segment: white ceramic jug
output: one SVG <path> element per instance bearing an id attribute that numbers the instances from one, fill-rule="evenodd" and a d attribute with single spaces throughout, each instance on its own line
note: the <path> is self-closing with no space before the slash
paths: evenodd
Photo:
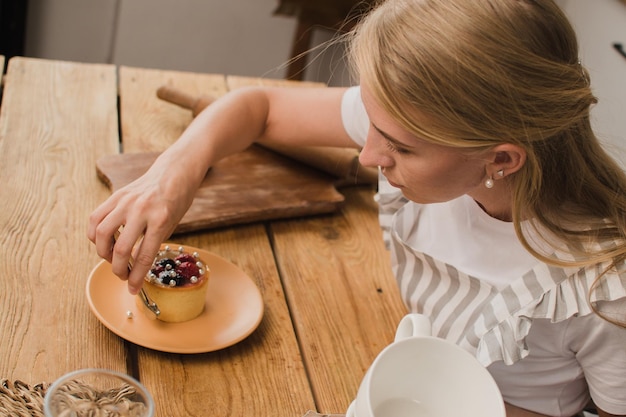
<path id="1" fill-rule="evenodd" d="M 375 359 L 362 381 L 355 399 L 347 411 L 347 417 L 506 417 L 504 403 L 497 385 L 487 370 L 468 352 L 456 345 L 443 339 L 431 336 L 431 322 L 426 316 L 418 314 L 408 314 L 399 323 L 394 342 L 385 348 Z"/>

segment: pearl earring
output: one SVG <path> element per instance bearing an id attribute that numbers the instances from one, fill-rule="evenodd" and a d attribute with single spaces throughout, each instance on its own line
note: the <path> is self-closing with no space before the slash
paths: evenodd
<path id="1" fill-rule="evenodd" d="M 486 188 L 490 189 L 493 188 L 494 185 L 494 181 L 492 177 L 489 177 L 485 182 L 484 184 Z"/>

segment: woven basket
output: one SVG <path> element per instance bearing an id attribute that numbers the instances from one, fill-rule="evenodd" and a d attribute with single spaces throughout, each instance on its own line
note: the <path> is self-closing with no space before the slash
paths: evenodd
<path id="1" fill-rule="evenodd" d="M 0 380 L 0 416 L 5 417 L 44 417 L 43 410 L 43 401 L 46 390 L 50 384 L 43 383 L 32 386 L 20 381 L 16 381 L 12 382 L 5 379 Z"/>

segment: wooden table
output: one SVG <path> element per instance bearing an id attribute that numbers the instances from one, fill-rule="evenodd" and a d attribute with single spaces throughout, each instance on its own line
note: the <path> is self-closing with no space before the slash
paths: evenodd
<path id="1" fill-rule="evenodd" d="M 344 188 L 346 206 L 335 214 L 236 226 L 176 236 L 176 241 L 209 250 L 235 264 L 255 281 L 264 297 L 265 313 L 260 326 L 245 340 L 228 348 L 203 354 L 171 354 L 144 348 L 124 340 L 105 328 L 91 312 L 85 295 L 86 278 L 100 259 L 86 236 L 88 214 L 111 193 L 96 175 L 95 162 L 101 156 L 120 152 L 120 140 L 125 152 L 161 150 L 175 140 L 191 119 L 190 112 L 155 98 L 156 87 L 168 82 L 184 90 L 223 95 L 231 86 L 267 81 L 211 75 L 13 57 L 8 63 L 0 111 L 0 180 L 0 245 L 3 274 L 0 280 L 0 378 L 30 383 L 49 382 L 69 371 L 89 367 L 104 367 L 131 374 L 143 382 L 155 397 L 158 416 L 231 416 L 298 417 L 311 409 L 323 413 L 345 413 L 371 360 L 392 340 L 396 324 L 405 312 L 383 247 L 372 190 L 367 187 Z"/>

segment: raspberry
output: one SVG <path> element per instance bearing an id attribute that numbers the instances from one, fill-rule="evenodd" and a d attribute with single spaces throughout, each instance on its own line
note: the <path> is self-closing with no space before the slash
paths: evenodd
<path id="1" fill-rule="evenodd" d="M 151 271 L 155 276 L 159 276 L 159 274 L 165 270 L 163 266 L 159 265 L 153 265 L 153 267 L 151 270 Z"/>
<path id="2" fill-rule="evenodd" d="M 187 281 L 193 276 L 199 277 L 200 274 L 198 266 L 193 262 L 186 261 L 178 265 L 176 269 L 177 273 L 184 277 Z"/>
<path id="3" fill-rule="evenodd" d="M 176 255 L 175 261 L 177 261 L 177 263 L 181 264 L 185 262 L 189 262 L 193 264 L 197 263 L 196 262 L 196 260 L 191 254 L 187 253 L 182 253 L 177 256 Z"/>

